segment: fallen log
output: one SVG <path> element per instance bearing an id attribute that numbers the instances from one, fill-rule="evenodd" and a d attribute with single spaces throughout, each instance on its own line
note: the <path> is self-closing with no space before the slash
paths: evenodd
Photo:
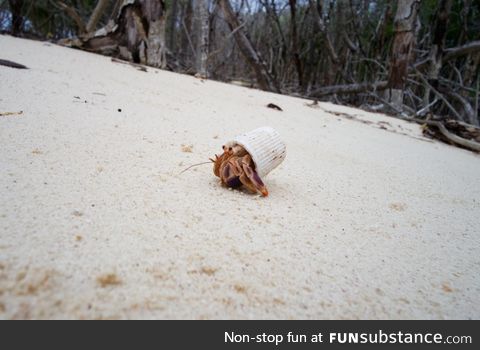
<path id="1" fill-rule="evenodd" d="M 428 137 L 439 140 L 446 143 L 451 144 L 476 152 L 480 153 L 480 128 L 463 122 L 451 119 L 443 121 L 426 119 L 426 120 L 415 118 L 405 118 L 396 116 L 397 118 L 418 123 L 419 124 L 423 125 L 423 134 Z"/>
<path id="2" fill-rule="evenodd" d="M 480 152 L 480 129 L 472 126 L 465 128 L 464 123 L 460 123 L 454 120 L 449 120 L 444 123 L 437 121 L 428 120 L 423 122 L 428 126 L 424 128 L 424 134 L 441 140 L 448 143 L 452 143 L 472 151 Z M 451 128 L 460 128 L 455 132 L 462 134 L 462 137 L 450 131 Z M 437 128 L 438 132 L 432 128 L 432 126 Z"/>
<path id="3" fill-rule="evenodd" d="M 340 85 L 330 86 L 319 88 L 310 93 L 310 97 L 320 97 L 335 94 L 352 94 L 371 91 L 377 91 L 386 90 L 388 87 L 388 81 L 379 81 L 381 82 L 367 83 L 362 83 L 346 85 Z"/>

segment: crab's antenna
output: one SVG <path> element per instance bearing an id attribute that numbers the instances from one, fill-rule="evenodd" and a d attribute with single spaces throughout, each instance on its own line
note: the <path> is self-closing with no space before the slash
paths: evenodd
<path id="1" fill-rule="evenodd" d="M 204 162 L 196 164 L 194 164 L 188 167 L 178 174 L 180 175 L 192 168 L 198 166 L 208 164 L 212 164 L 210 163 L 215 162 L 211 159 L 210 158 L 208 162 Z"/>

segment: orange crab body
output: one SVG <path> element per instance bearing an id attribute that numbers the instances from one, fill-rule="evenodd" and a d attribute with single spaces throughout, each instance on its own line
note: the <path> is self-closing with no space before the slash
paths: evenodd
<path id="1" fill-rule="evenodd" d="M 255 169 L 255 165 L 250 155 L 244 148 L 238 145 L 232 146 L 223 146 L 224 153 L 219 156 L 215 154 L 214 166 L 214 174 L 221 179 L 222 184 L 228 187 L 235 188 L 241 187 L 242 185 L 252 192 L 255 193 L 259 192 L 264 196 L 268 196 L 268 191 L 266 187 Z"/>

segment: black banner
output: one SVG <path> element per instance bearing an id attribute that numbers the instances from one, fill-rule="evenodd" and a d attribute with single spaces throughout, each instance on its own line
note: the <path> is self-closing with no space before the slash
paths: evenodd
<path id="1" fill-rule="evenodd" d="M 200 348 L 243 349 L 416 349 L 469 349 L 478 348 L 478 332 L 480 323 L 476 321 L 153 321 L 123 322 L 119 321 L 97 322 L 83 322 L 79 321 L 65 322 L 54 321 L 40 322 L 2 322 L 0 328 L 1 339 L 5 349 L 36 347 L 50 349 L 56 348 L 61 349 L 119 348 L 124 349 Z"/>

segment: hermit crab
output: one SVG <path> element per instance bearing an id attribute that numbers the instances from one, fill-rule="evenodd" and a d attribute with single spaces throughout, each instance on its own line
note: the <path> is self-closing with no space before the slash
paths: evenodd
<path id="1" fill-rule="evenodd" d="M 275 168 L 282 163 L 286 155 L 286 146 L 280 138 L 278 132 L 270 127 L 262 127 L 237 136 L 222 146 L 224 152 L 220 155 L 215 155 L 215 159 L 210 159 L 214 164 L 213 170 L 215 175 L 221 179 L 221 183 L 226 186 L 232 188 L 238 188 L 243 186 L 253 193 L 261 193 L 265 198 L 269 193 L 262 179 Z"/>
<path id="2" fill-rule="evenodd" d="M 215 159 L 210 159 L 214 164 L 214 174 L 221 179 L 222 184 L 228 187 L 237 188 L 243 185 L 250 191 L 254 193 L 259 192 L 264 196 L 268 196 L 268 190 L 255 169 L 255 165 L 249 153 L 240 145 L 223 145 L 222 147 L 224 152 L 219 156 L 215 154 Z"/>

